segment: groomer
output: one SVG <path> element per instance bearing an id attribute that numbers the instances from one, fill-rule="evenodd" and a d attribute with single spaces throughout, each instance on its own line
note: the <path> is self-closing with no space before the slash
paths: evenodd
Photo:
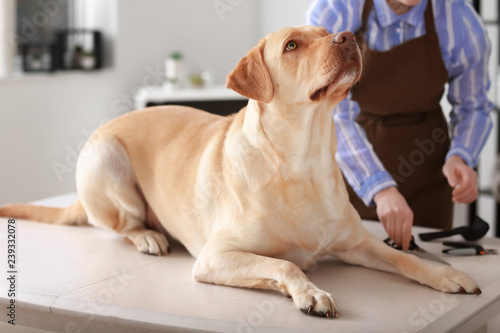
<path id="1" fill-rule="evenodd" d="M 482 22 L 468 0 L 315 0 L 307 14 L 308 24 L 325 27 L 328 32 L 350 31 L 355 32 L 364 54 L 364 74 L 347 98 L 334 109 L 334 117 L 338 139 L 338 150 L 336 158 L 349 184 L 350 199 L 363 219 L 380 219 L 391 238 L 406 249 L 409 245 L 412 224 L 445 229 L 452 228 L 453 203 L 472 203 L 478 196 L 476 173 L 473 169 L 492 127 L 492 121 L 489 114 L 493 107 L 487 96 L 490 85 L 487 65 L 490 52 L 490 44 Z M 444 93 L 446 83 L 450 84 L 447 98 L 452 105 L 450 129 L 440 107 L 440 101 Z"/>

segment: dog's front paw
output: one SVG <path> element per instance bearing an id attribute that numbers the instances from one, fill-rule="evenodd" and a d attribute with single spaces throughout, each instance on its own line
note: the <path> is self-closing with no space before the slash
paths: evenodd
<path id="1" fill-rule="evenodd" d="M 338 309 L 337 305 L 333 297 L 330 293 L 326 292 L 315 287 L 308 287 L 298 292 L 294 293 L 292 296 L 295 305 L 304 313 L 308 315 L 312 315 L 322 317 L 332 318 L 336 318 L 339 316 Z"/>
<path id="2" fill-rule="evenodd" d="M 160 256 L 165 255 L 170 252 L 170 248 L 165 236 L 158 232 L 151 230 L 135 230 L 124 233 L 124 236 L 133 243 L 140 252 L 147 254 Z"/>
<path id="3" fill-rule="evenodd" d="M 479 295 L 482 293 L 478 286 L 473 279 L 466 274 L 462 272 L 451 267 L 440 267 L 436 269 L 436 274 L 430 286 L 434 288 L 443 292 L 451 293 L 470 294 L 474 294 Z"/>

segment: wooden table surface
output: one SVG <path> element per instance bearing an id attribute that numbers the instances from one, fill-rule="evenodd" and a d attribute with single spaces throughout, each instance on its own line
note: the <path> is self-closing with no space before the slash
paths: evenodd
<path id="1" fill-rule="evenodd" d="M 337 260 L 322 261 L 306 274 L 319 287 L 333 294 L 340 307 L 340 318 L 328 319 L 306 316 L 296 309 L 291 300 L 273 292 L 235 288 L 198 283 L 190 275 L 195 260 L 180 246 L 174 247 L 172 253 L 165 257 L 148 256 L 141 253 L 115 233 L 90 227 L 54 226 L 18 220 L 16 224 L 17 267 L 16 308 L 16 324 L 60 332 L 175 332 L 219 331 L 226 332 L 474 332 L 500 312 L 500 255 L 452 257 L 440 253 L 443 247 L 440 242 L 417 242 L 424 248 L 444 258 L 457 268 L 471 275 L 481 287 L 483 294 L 479 296 L 444 294 L 397 275 L 349 265 Z M 7 263 L 7 219 L 0 219 L 0 261 L 3 268 Z M 6 278 L 0 278 L 0 321 L 7 321 L 6 312 L 8 282 Z M 75 195 L 71 194 L 42 201 L 52 206 L 64 206 L 74 202 Z M 386 238 L 382 226 L 374 222 L 364 222 L 367 229 L 381 239 Z M 487 247 L 500 249 L 500 239 L 486 238 L 479 242 Z M 415 234 L 428 229 L 415 228 Z"/>

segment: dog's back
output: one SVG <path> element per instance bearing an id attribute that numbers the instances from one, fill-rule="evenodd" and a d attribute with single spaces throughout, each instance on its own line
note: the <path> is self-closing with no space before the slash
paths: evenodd
<path id="1" fill-rule="evenodd" d="M 202 221 L 193 220 L 192 212 L 196 210 L 199 200 L 200 193 L 192 193 L 195 186 L 192 175 L 198 173 L 199 164 L 207 145 L 222 146 L 228 128 L 235 116 L 223 117 L 192 108 L 179 106 L 160 106 L 132 112 L 112 120 L 97 129 L 82 149 L 78 160 L 76 174 L 79 199 L 75 204 L 66 208 L 43 207 L 25 204 L 12 204 L 0 208 L 0 216 L 24 219 L 54 224 L 83 225 L 89 224 L 114 230 L 119 232 L 143 226 L 161 225 L 160 232 L 167 229 L 170 234 L 181 241 L 187 239 L 194 240 L 198 243 L 204 243 L 199 237 L 204 234 Z M 200 197 L 207 197 L 209 188 L 203 188 Z M 195 198 L 192 202 L 182 201 L 183 196 Z M 185 223 L 169 223 L 183 218 L 187 219 Z M 216 162 L 204 167 L 219 168 Z M 154 251 L 161 253 L 167 250 L 154 247 Z M 171 166 L 182 164 L 181 168 Z M 170 184 L 176 184 L 174 190 Z M 145 248 L 143 252 L 151 252 Z"/>

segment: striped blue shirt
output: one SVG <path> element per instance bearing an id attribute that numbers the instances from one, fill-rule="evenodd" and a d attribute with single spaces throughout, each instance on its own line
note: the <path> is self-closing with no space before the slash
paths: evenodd
<path id="1" fill-rule="evenodd" d="M 481 19 L 468 0 L 433 0 L 433 6 L 437 33 L 439 38 L 442 56 L 449 75 L 448 101 L 453 105 L 450 114 L 451 146 L 447 156 L 458 155 L 471 167 L 477 166 L 478 156 L 486 141 L 492 127 L 492 121 L 490 114 L 494 104 L 486 97 L 491 85 L 488 73 L 488 62 L 491 46 Z M 373 205 L 373 196 L 383 189 L 396 184 L 374 152 L 363 130 L 355 121 L 360 111 L 358 103 L 352 100 L 350 94 L 345 100 L 339 103 L 333 111 L 333 116 L 337 131 L 338 145 L 336 159 L 348 182 L 366 205 Z M 386 51 L 402 43 L 425 34 L 425 24 L 424 13 L 429 0 L 423 0 L 407 13 L 399 16 L 392 12 L 385 0 L 373 0 L 374 6 L 368 20 L 365 38 L 369 48 L 378 51 Z M 306 18 L 308 24 L 325 27 L 328 32 L 357 31 L 362 23 L 361 17 L 365 0 L 314 0 L 307 13 Z"/>

